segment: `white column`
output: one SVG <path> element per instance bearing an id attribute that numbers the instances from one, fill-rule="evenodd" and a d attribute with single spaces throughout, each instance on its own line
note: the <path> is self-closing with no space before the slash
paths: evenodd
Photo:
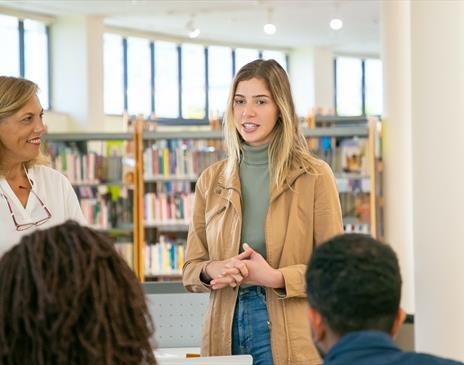
<path id="1" fill-rule="evenodd" d="M 55 111 L 67 113 L 78 130 L 99 131 L 104 131 L 103 94 L 103 21 L 101 17 L 67 16 L 58 18 L 51 28 L 52 66 L 52 104 Z"/>
<path id="2" fill-rule="evenodd" d="M 412 115 L 413 161 L 413 174 L 414 188 L 413 192 L 416 305 L 416 349 L 464 361 L 464 122 L 462 109 L 464 102 L 464 1 L 411 1 L 411 25 Z"/>
<path id="3" fill-rule="evenodd" d="M 314 84 L 315 106 L 326 112 L 330 111 L 334 112 L 334 55 L 331 49 L 327 48 L 318 48 L 320 47 L 314 49 Z"/>
<path id="4" fill-rule="evenodd" d="M 385 203 L 384 208 L 385 239 L 387 243 L 391 244 L 398 256 L 401 268 L 403 282 L 401 306 L 409 313 L 414 313 L 414 273 L 413 240 L 412 159 L 411 132 L 411 84 L 410 3 L 406 1 L 382 1 L 382 49 L 384 98 L 383 119 L 384 192 Z"/>
<path id="5" fill-rule="evenodd" d="M 296 111 L 299 116 L 303 117 L 307 116 L 314 106 L 314 52 L 313 48 L 310 47 L 306 48 L 299 48 L 291 51 L 289 57 L 289 75 Z"/>

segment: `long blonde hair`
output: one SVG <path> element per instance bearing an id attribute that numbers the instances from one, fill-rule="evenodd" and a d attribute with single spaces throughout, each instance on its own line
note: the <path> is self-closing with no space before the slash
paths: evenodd
<path id="1" fill-rule="evenodd" d="M 0 76 L 0 124 L 7 118 L 15 114 L 29 102 L 38 92 L 38 85 L 28 79 L 4 76 Z M 46 164 L 47 160 L 41 151 L 35 159 L 23 162 L 26 168 L 30 167 L 36 164 Z M 8 172 L 3 165 L 2 167 L 3 162 L 1 158 L 4 147 L 0 140 L 0 176 L 4 176 Z"/>
<path id="2" fill-rule="evenodd" d="M 239 83 L 254 78 L 260 79 L 264 81 L 277 107 L 279 116 L 273 131 L 268 151 L 269 159 L 270 182 L 272 187 L 279 188 L 288 183 L 287 178 L 291 169 L 300 166 L 308 173 L 316 173 L 314 167 L 319 161 L 310 155 L 306 141 L 300 129 L 298 118 L 296 114 L 289 81 L 286 71 L 276 61 L 272 60 L 256 60 L 247 64 L 240 69 L 234 79 L 229 96 L 227 108 L 224 120 L 224 130 L 227 153 L 227 160 L 226 174 L 230 175 L 235 164 L 241 160 L 243 140 L 236 128 L 234 122 L 233 103 L 236 90 Z"/>

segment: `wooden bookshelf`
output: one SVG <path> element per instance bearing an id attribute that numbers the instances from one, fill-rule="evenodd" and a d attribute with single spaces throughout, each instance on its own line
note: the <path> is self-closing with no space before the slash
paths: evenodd
<path id="1" fill-rule="evenodd" d="M 205 164 L 215 162 L 214 156 L 220 158 L 220 151 L 223 138 L 222 131 L 184 131 L 178 132 L 144 131 L 142 120 L 135 123 L 133 133 L 103 133 L 49 134 L 44 138 L 51 143 L 69 142 L 80 144 L 90 141 L 130 141 L 133 145 L 134 172 L 133 179 L 130 183 L 123 180 L 105 181 L 85 181 L 75 182 L 75 187 L 99 189 L 103 186 L 113 186 L 130 189 L 133 195 L 132 222 L 101 230 L 112 236 L 129 235 L 133 238 L 133 268 L 140 280 L 181 280 L 180 267 L 173 267 L 166 273 L 162 272 L 155 274 L 146 272 L 146 243 L 156 244 L 162 235 L 172 245 L 184 245 L 188 227 L 189 217 L 178 220 L 172 218 L 164 220 L 146 220 L 147 212 L 144 206 L 146 194 L 155 194 L 155 199 L 166 185 L 183 184 L 191 189 L 187 194 L 193 193 L 195 183 Z M 383 234 L 382 217 L 382 192 L 381 183 L 382 163 L 380 153 L 380 122 L 375 118 L 362 118 L 324 117 L 319 120 L 316 116 L 316 124 L 324 127 L 310 128 L 303 128 L 304 136 L 316 145 L 324 138 L 328 138 L 334 146 L 345 140 L 364 140 L 366 144 L 367 167 L 362 171 L 342 171 L 334 169 L 335 176 L 340 190 L 341 197 L 357 194 L 357 198 L 362 199 L 369 217 L 369 225 L 367 229 L 355 216 L 344 216 L 345 227 L 381 238 Z M 194 173 L 173 174 L 169 171 L 150 173 L 145 172 L 145 152 L 148 147 L 157 149 L 159 145 L 174 140 L 184 140 L 187 145 L 195 146 L 204 142 L 211 150 L 205 149 L 204 154 L 211 152 L 210 160 L 206 159 L 204 165 Z M 172 195 L 183 193 L 165 192 Z"/>

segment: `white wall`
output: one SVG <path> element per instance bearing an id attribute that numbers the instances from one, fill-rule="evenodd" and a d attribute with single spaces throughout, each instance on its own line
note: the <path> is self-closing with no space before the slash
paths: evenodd
<path id="1" fill-rule="evenodd" d="M 68 114 L 73 125 L 79 130 L 88 130 L 99 131 L 104 130 L 103 121 L 103 70 L 102 49 L 103 21 L 99 17 L 67 16 L 58 18 L 51 28 L 51 38 L 52 86 L 52 105 L 55 112 Z M 51 119 L 53 125 L 53 115 Z"/>
<path id="2" fill-rule="evenodd" d="M 414 303 L 414 268 L 413 245 L 412 157 L 411 120 L 411 51 L 410 28 L 410 3 L 406 1 L 384 1 L 382 5 L 382 49 L 384 98 L 383 118 L 383 138 L 382 142 L 384 165 L 384 193 L 385 205 L 384 209 L 385 239 L 393 247 L 399 258 L 403 281 L 401 306 L 409 313 L 413 314 L 415 310 Z"/>
<path id="3" fill-rule="evenodd" d="M 314 53 L 314 84 L 315 106 L 330 114 L 334 114 L 334 69 L 333 64 L 334 58 L 334 54 L 332 50 L 328 48 L 315 48 Z"/>
<path id="4" fill-rule="evenodd" d="M 315 105 L 314 84 L 314 50 L 311 46 L 306 48 L 294 49 L 289 53 L 289 65 L 290 81 L 297 114 L 302 117 L 307 116 L 314 106 Z"/>
<path id="5" fill-rule="evenodd" d="M 464 1 L 411 1 L 412 128 L 413 148 L 413 200 L 416 307 L 416 349 L 458 359 L 464 362 L 464 212 L 464 165 L 463 161 L 464 121 L 462 114 L 464 94 Z"/>
<path id="6" fill-rule="evenodd" d="M 327 48 L 309 47 L 293 49 L 289 55 L 289 59 L 290 81 L 292 86 L 292 90 L 298 116 L 306 116 L 316 108 L 321 110 L 325 113 L 329 112 L 333 115 L 334 105 L 334 76 L 333 63 L 334 55 L 332 50 Z"/>

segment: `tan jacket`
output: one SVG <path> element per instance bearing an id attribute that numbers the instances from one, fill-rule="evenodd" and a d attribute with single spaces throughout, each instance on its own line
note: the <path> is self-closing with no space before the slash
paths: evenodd
<path id="1" fill-rule="evenodd" d="M 307 174 L 300 168 L 293 170 L 289 176 L 291 189 L 287 187 L 272 191 L 265 223 L 266 250 L 268 264 L 282 272 L 286 288 L 275 290 L 266 288 L 267 305 L 271 327 L 271 341 L 274 365 L 303 365 L 321 364 L 320 359 L 312 343 L 307 315 L 307 302 L 305 290 L 305 275 L 306 265 L 314 246 L 343 231 L 339 199 L 334 178 L 329 166 L 322 161 L 315 167 L 319 174 Z M 212 165 L 201 174 L 196 186 L 194 210 L 187 241 L 186 260 L 183 270 L 183 283 L 187 290 L 194 292 L 210 291 L 210 300 L 203 327 L 202 354 L 206 356 L 219 355 L 229 355 L 231 351 L 231 336 L 233 315 L 237 297 L 237 289 L 229 288 L 213 291 L 199 279 L 203 268 L 209 261 L 227 259 L 239 253 L 242 220 L 240 180 L 237 165 L 230 179 L 225 179 L 224 170 L 227 162 L 221 161 Z"/>

